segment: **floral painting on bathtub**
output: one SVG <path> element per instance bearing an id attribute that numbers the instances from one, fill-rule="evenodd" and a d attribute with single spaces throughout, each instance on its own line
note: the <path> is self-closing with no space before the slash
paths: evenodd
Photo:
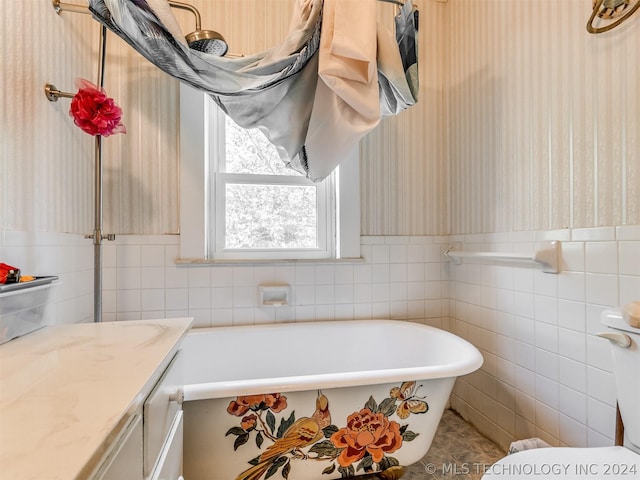
<path id="1" fill-rule="evenodd" d="M 391 389 L 388 397 L 378 403 L 371 395 L 361 410 L 352 412 L 346 419 L 331 419 L 329 398 L 318 390 L 315 409 L 309 416 L 296 417 L 295 412 L 287 413 L 287 397 L 278 393 L 258 395 L 239 396 L 228 404 L 227 413 L 240 418 L 240 424 L 229 429 L 225 435 L 234 439 L 234 452 L 252 440 L 262 453 L 249 461 L 246 469 L 237 476 L 236 480 L 252 480 L 267 479 L 279 472 L 281 477 L 287 479 L 293 467 L 291 460 L 326 463 L 323 474 L 339 474 L 342 478 L 399 468 L 399 463 L 393 454 L 403 447 L 404 442 L 412 442 L 418 435 L 408 428 L 411 414 L 424 414 L 430 409 L 424 398 L 416 395 L 418 389 L 415 382 L 405 382 Z"/>

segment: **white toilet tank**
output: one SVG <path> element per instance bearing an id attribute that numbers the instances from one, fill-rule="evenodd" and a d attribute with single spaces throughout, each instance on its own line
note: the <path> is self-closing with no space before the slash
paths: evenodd
<path id="1" fill-rule="evenodd" d="M 610 339 L 613 361 L 613 370 L 616 384 L 618 404 L 625 428 L 625 439 L 633 445 L 624 445 L 640 453 L 640 329 L 632 327 L 624 320 L 620 310 L 612 309 L 603 312 L 601 318 L 602 323 L 610 328 L 608 333 L 616 334 Z M 630 344 L 624 347 L 625 342 Z"/>

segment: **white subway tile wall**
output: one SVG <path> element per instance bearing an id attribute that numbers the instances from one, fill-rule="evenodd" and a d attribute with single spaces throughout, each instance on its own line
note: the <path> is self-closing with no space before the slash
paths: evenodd
<path id="1" fill-rule="evenodd" d="M 40 233 L 0 230 L 0 261 L 20 268 L 23 275 L 44 276 L 54 275 L 59 277 L 58 281 L 52 285 L 44 314 L 47 325 L 93 321 L 93 244 L 81 235 L 54 233 Z"/>
<path id="2" fill-rule="evenodd" d="M 323 263 L 265 264 L 176 266 L 179 236 L 122 236 L 104 246 L 104 277 L 103 317 L 105 321 L 152 317 L 193 316 L 196 327 L 302 321 L 371 318 L 407 319 L 446 329 L 448 316 L 448 285 L 443 253 L 448 246 L 448 238 L 443 236 L 401 236 L 361 237 L 363 262 L 327 264 Z M 292 288 L 289 305 L 275 308 L 260 306 L 258 298 L 258 285 L 288 283 Z"/>
<path id="3" fill-rule="evenodd" d="M 640 232 L 637 226 L 536 232 L 451 236 L 451 242 L 459 242 L 465 250 L 532 252 L 535 246 L 534 240 L 562 239 L 563 266 L 560 275 L 546 274 L 530 267 L 496 263 L 449 265 L 450 323 L 452 331 L 475 344 L 482 352 L 486 362 L 481 370 L 458 380 L 451 399 L 453 407 L 505 449 L 513 440 L 536 436 L 553 445 L 584 446 L 612 445 L 615 425 L 615 388 L 608 342 L 594 335 L 605 329 L 600 323 L 600 314 L 605 309 L 640 300 Z"/>

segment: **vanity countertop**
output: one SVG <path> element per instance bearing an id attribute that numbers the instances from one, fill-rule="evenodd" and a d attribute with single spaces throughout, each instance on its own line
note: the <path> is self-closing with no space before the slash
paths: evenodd
<path id="1" fill-rule="evenodd" d="M 117 432 L 123 427 L 142 402 L 178 350 L 180 341 L 190 329 L 191 319 L 151 320 L 50 326 L 0 346 L 0 479 L 68 480 L 87 478 L 100 460 Z"/>

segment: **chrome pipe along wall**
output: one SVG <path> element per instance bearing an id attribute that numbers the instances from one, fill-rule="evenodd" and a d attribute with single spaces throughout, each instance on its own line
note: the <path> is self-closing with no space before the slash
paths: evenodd
<path id="1" fill-rule="evenodd" d="M 102 240 L 115 240 L 115 234 L 103 234 L 103 147 L 101 135 L 95 135 L 94 162 L 94 232 L 84 237 L 93 240 L 94 252 L 94 322 L 102 322 L 102 267 L 103 261 Z M 97 74 L 97 86 L 101 91 L 104 87 L 104 82 L 106 58 L 107 30 L 106 26 L 101 26 L 99 41 L 99 54 Z M 59 16 L 64 11 L 86 14 L 90 13 L 87 7 L 64 3 L 57 0 L 52 0 L 53 8 Z M 51 84 L 46 84 L 45 89 L 45 94 L 48 100 L 54 102 L 61 98 L 73 98 L 74 94 L 61 91 Z"/>

